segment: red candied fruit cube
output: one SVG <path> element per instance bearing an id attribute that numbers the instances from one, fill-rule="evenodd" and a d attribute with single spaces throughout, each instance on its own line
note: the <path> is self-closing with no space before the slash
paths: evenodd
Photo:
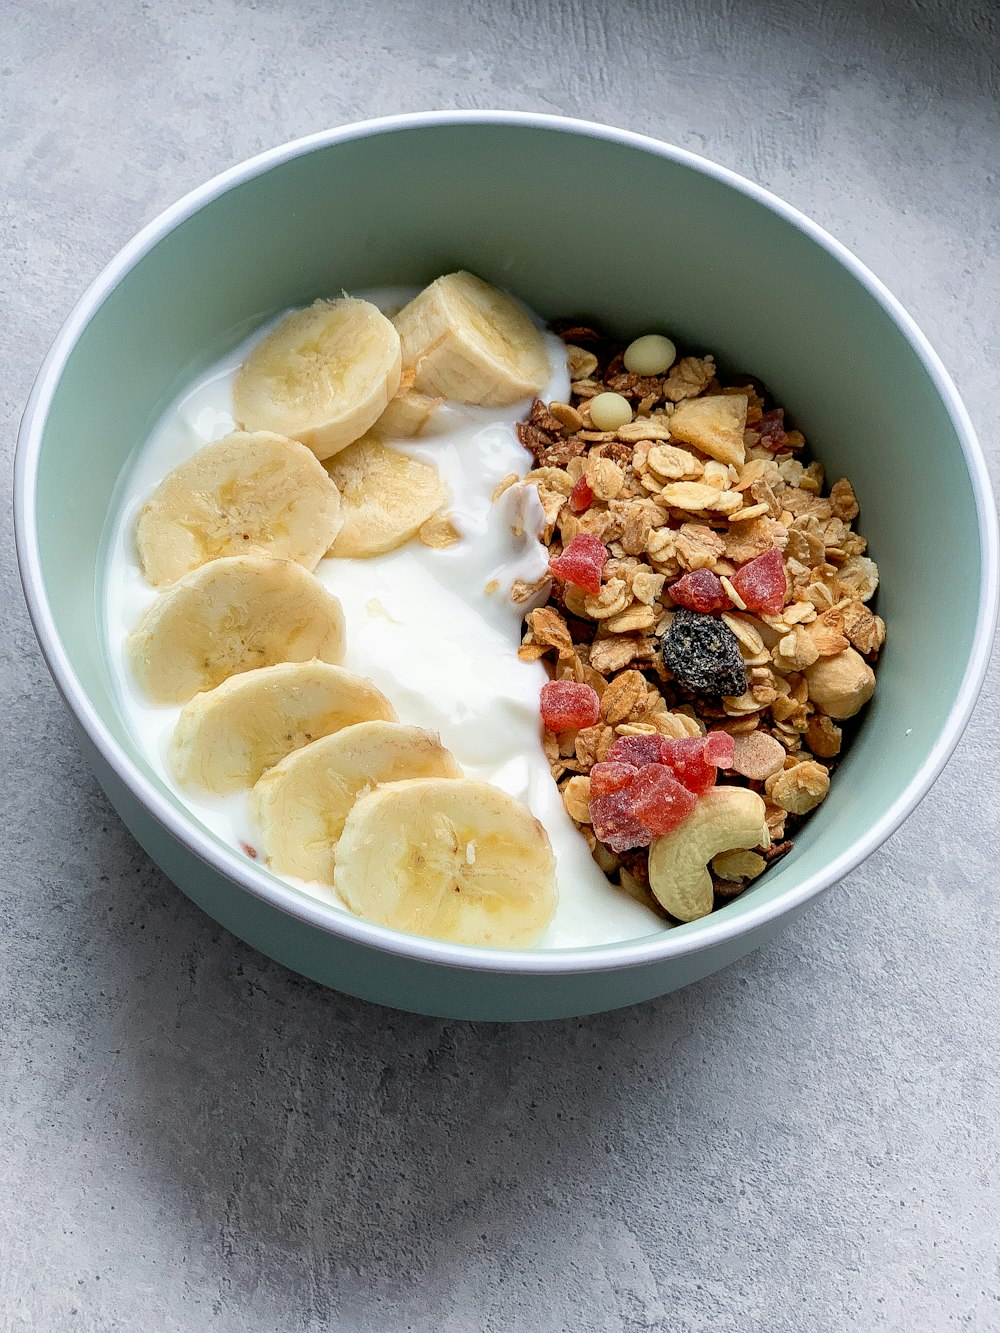
<path id="1" fill-rule="evenodd" d="M 687 573 L 668 588 L 672 600 L 679 605 L 694 611 L 711 614 L 734 609 L 733 605 L 717 575 L 708 569 L 700 568 Z"/>
<path id="2" fill-rule="evenodd" d="M 786 432 L 784 428 L 784 410 L 780 407 L 764 413 L 757 427 L 760 435 L 759 442 L 761 446 L 776 452 L 784 446 L 786 439 Z"/>
<path id="3" fill-rule="evenodd" d="M 608 760 L 621 762 L 638 768 L 646 764 L 662 762 L 661 747 L 662 737 L 657 734 L 638 734 L 619 737 L 612 743 L 607 756 Z"/>
<path id="4" fill-rule="evenodd" d="M 731 576 L 731 583 L 749 611 L 777 614 L 783 609 L 786 592 L 786 578 L 782 554 L 775 546 L 743 565 Z"/>
<path id="5" fill-rule="evenodd" d="M 617 853 L 649 845 L 654 835 L 651 830 L 638 819 L 632 807 L 630 788 L 622 788 L 597 797 L 592 797 L 589 806 L 594 834 L 603 843 Z"/>
<path id="6" fill-rule="evenodd" d="M 662 762 L 671 768 L 679 782 L 696 795 L 701 795 L 716 784 L 716 768 L 728 766 L 733 760 L 733 746 L 731 737 L 726 736 L 728 746 L 723 742 L 701 737 L 667 738 L 662 739 Z"/>
<path id="7" fill-rule="evenodd" d="M 679 782 L 672 769 L 662 764 L 647 764 L 638 770 L 627 789 L 632 811 L 636 819 L 652 834 L 657 836 L 669 833 L 680 826 L 694 811 L 698 800 L 697 795 Z"/>
<path id="8" fill-rule="evenodd" d="M 568 680 L 549 681 L 541 688 L 540 703 L 542 721 L 549 730 L 558 733 L 592 726 L 598 719 L 600 712 L 600 700 L 595 690 L 589 685 Z"/>
<path id="9" fill-rule="evenodd" d="M 569 497 L 569 506 L 572 512 L 581 513 L 588 509 L 593 501 L 594 495 L 592 488 L 585 476 L 581 476 L 574 485 Z"/>
<path id="10" fill-rule="evenodd" d="M 626 787 L 636 771 L 636 767 L 630 763 L 605 761 L 594 764 L 590 771 L 590 793 L 592 798 L 603 796 Z"/>
<path id="11" fill-rule="evenodd" d="M 717 730 L 708 733 L 704 740 L 704 757 L 707 763 L 712 764 L 717 768 L 728 769 L 732 768 L 735 756 L 735 749 L 733 737 L 725 731 Z"/>
<path id="12" fill-rule="evenodd" d="M 571 540 L 560 555 L 549 560 L 549 568 L 557 577 L 580 588 L 585 592 L 595 596 L 600 593 L 603 570 L 608 557 L 608 550 L 596 536 L 581 532 Z"/>

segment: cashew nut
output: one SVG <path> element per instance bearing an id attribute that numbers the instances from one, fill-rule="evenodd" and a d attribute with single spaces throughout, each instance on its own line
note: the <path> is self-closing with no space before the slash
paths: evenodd
<path id="1" fill-rule="evenodd" d="M 834 719 L 843 720 L 854 716 L 872 696 L 875 686 L 875 677 L 870 665 L 852 648 L 847 648 L 833 656 L 821 659 L 805 670 L 810 698 L 821 711 Z"/>
<path id="2" fill-rule="evenodd" d="M 738 848 L 749 849 L 768 842 L 764 801 L 749 789 L 733 786 L 714 787 L 701 796 L 695 810 L 677 830 L 653 840 L 649 855 L 650 887 L 656 898 L 671 915 L 682 921 L 692 921 L 710 913 L 713 906 L 713 884 L 707 865 L 716 854 Z"/>

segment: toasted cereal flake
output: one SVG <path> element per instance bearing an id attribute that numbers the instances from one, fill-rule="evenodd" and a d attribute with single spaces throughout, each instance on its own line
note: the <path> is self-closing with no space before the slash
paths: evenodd
<path id="1" fill-rule="evenodd" d="M 815 713 L 810 717 L 805 736 L 806 743 L 814 755 L 821 759 L 835 758 L 840 752 L 842 741 L 842 729 L 830 718 L 823 714 Z"/>
<path id="2" fill-rule="evenodd" d="M 625 667 L 635 660 L 638 649 L 638 642 L 634 637 L 622 635 L 597 639 L 592 643 L 590 651 L 590 662 L 595 669 L 603 673 L 610 674 Z"/>
<path id="3" fill-rule="evenodd" d="M 663 417 L 650 417 L 646 416 L 621 426 L 617 430 L 618 439 L 631 443 L 646 441 L 667 441 L 670 437 L 670 430 L 668 420 Z M 640 412 L 642 407 L 641 402 L 639 406 Z"/>
<path id="4" fill-rule="evenodd" d="M 589 807 L 591 795 L 591 779 L 585 775 L 576 775 L 570 778 L 562 790 L 564 804 L 568 814 L 578 823 L 587 824 L 591 822 Z"/>
<path id="5" fill-rule="evenodd" d="M 765 791 L 770 799 L 790 813 L 801 815 L 810 811 L 823 800 L 829 791 L 830 781 L 829 771 L 821 764 L 811 760 L 795 764 L 768 779 L 765 783 Z"/>
<path id="6" fill-rule="evenodd" d="M 664 396 L 674 403 L 697 396 L 710 384 L 715 375 L 715 359 L 710 355 L 703 358 L 689 356 L 683 358 L 673 366 L 664 384 Z"/>
<path id="7" fill-rule="evenodd" d="M 711 568 L 726 549 L 726 543 L 721 536 L 704 524 L 684 523 L 674 535 L 674 545 L 678 560 L 684 569 Z"/>
<path id="8" fill-rule="evenodd" d="M 846 589 L 860 602 L 867 602 L 875 593 L 879 580 L 879 571 L 874 561 L 864 556 L 853 556 L 844 562 L 837 576 L 840 583 Z"/>
<path id="9" fill-rule="evenodd" d="M 650 470 L 665 481 L 689 479 L 694 480 L 702 475 L 704 464 L 690 452 L 673 445 L 658 445 L 647 451 L 646 464 Z"/>
<path id="10" fill-rule="evenodd" d="M 868 607 L 856 601 L 850 603 L 843 611 L 843 629 L 852 646 L 859 652 L 866 655 L 877 653 L 881 648 L 885 638 L 885 625 L 881 618 L 873 614 Z"/>

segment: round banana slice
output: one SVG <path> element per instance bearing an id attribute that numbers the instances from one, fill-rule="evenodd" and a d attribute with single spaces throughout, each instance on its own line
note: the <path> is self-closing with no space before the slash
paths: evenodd
<path id="1" fill-rule="evenodd" d="M 141 568 L 148 581 L 157 586 L 168 584 L 215 558 L 262 550 L 276 557 L 294 560 L 313 570 L 340 529 L 340 498 L 335 486 L 312 452 L 298 441 L 264 431 L 253 433 L 235 432 L 205 447 L 166 476 L 138 516 L 136 542 Z"/>
<path id="2" fill-rule="evenodd" d="M 399 335 L 389 320 L 372 303 L 347 297 L 332 301 L 318 301 L 306 309 L 289 314 L 252 351 L 237 373 L 233 391 L 234 413 L 242 429 L 275 431 L 303 442 L 321 459 L 334 455 L 373 426 L 401 386 L 401 355 Z"/>
<path id="3" fill-rule="evenodd" d="M 381 786 L 361 797 L 351 809 L 334 852 L 335 887 L 347 906 L 366 919 L 415 934 L 461 943 L 498 947 L 523 947 L 535 943 L 551 920 L 557 904 L 554 857 L 545 830 L 522 803 L 488 783 L 470 780 L 416 779 Z"/>
<path id="4" fill-rule="evenodd" d="M 382 443 L 370 433 L 327 462 L 326 467 L 341 495 L 343 523 L 329 553 L 333 557 L 368 557 L 394 550 L 414 536 L 423 523 L 448 502 L 448 490 L 434 468 Z"/>
<path id="5" fill-rule="evenodd" d="M 355 799 L 380 784 L 418 778 L 462 778 L 462 770 L 436 734 L 421 728 L 385 721 L 369 721 L 347 727 L 298 749 L 263 774 L 251 793 L 251 812 L 260 831 L 262 849 L 268 864 L 279 873 L 328 884 L 333 884 L 333 851 Z"/>
<path id="6" fill-rule="evenodd" d="M 196 569 L 163 592 L 127 639 L 127 656 L 135 679 L 154 704 L 179 704 L 241 672 L 280 662 L 301 662 L 316 658 L 338 664 L 345 650 L 345 624 L 340 602 L 310 573 L 295 562 L 257 555 L 220 558 Z"/>
<path id="7" fill-rule="evenodd" d="M 253 786 L 266 770 L 318 738 L 369 719 L 395 720 L 395 713 L 390 703 L 370 681 L 322 661 L 281 663 L 237 675 L 189 701 L 182 710 L 170 744 L 169 763 L 181 785 L 222 794 Z"/>
<path id="8" fill-rule="evenodd" d="M 404 365 L 411 369 L 416 390 L 466 404 L 505 406 L 538 393 L 547 385 L 551 372 L 544 336 L 518 301 L 469 273 L 461 271 L 436 279 L 393 318 L 401 340 Z"/>

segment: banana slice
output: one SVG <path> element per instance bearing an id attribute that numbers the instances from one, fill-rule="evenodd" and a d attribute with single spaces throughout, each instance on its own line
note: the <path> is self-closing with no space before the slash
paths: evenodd
<path id="1" fill-rule="evenodd" d="M 169 761 L 180 784 L 222 794 L 253 786 L 265 771 L 311 741 L 370 719 L 395 720 L 392 706 L 370 681 L 320 660 L 273 665 L 237 675 L 189 701 L 182 710 L 170 744 Z"/>
<path id="2" fill-rule="evenodd" d="M 149 582 L 157 586 L 168 584 L 213 559 L 259 550 L 315 568 L 340 529 L 340 498 L 335 486 L 310 450 L 297 441 L 266 432 L 235 432 L 207 446 L 164 478 L 140 513 L 135 533 L 141 569 Z"/>
<path id="3" fill-rule="evenodd" d="M 554 857 L 545 831 L 524 805 L 491 784 L 470 780 L 417 779 L 388 784 L 360 798 L 350 811 L 334 853 L 335 887 L 347 906 L 366 919 L 415 934 L 461 943 L 500 947 L 522 947 L 534 944 L 553 917 L 557 903 Z"/>
<path id="4" fill-rule="evenodd" d="M 397 393 L 375 425 L 374 432 L 382 439 L 400 439 L 415 438 L 425 430 L 434 414 L 444 401 L 441 397 L 432 397 L 411 387 L 404 387 Z"/>
<path id="5" fill-rule="evenodd" d="M 196 569 L 163 592 L 128 637 L 126 652 L 134 677 L 154 704 L 181 704 L 200 691 L 209 690 L 233 675 L 278 662 L 302 662 L 316 657 L 335 664 L 342 660 L 345 647 L 345 620 L 339 603 L 311 573 L 295 562 L 259 555 L 220 558 Z"/>
<path id="6" fill-rule="evenodd" d="M 436 279 L 393 318 L 401 340 L 404 365 L 412 370 L 414 387 L 424 393 L 463 403 L 502 407 L 541 392 L 551 376 L 550 363 L 543 335 L 517 300 L 463 270 Z"/>
<path id="7" fill-rule="evenodd" d="M 333 851 L 355 799 L 380 784 L 415 778 L 462 778 L 461 768 L 433 732 L 382 720 L 355 724 L 303 746 L 264 773 L 250 795 L 251 812 L 261 833 L 261 845 L 267 862 L 277 873 L 333 884 Z"/>
<path id="8" fill-rule="evenodd" d="M 328 554 L 337 557 L 368 557 L 394 550 L 413 537 L 424 522 L 447 502 L 450 494 L 435 469 L 383 444 L 370 433 L 327 462 L 326 467 L 341 495 L 343 524 Z"/>
<path id="9" fill-rule="evenodd" d="M 274 431 L 302 441 L 321 459 L 326 459 L 361 436 L 377 421 L 401 385 L 401 356 L 399 335 L 389 320 L 371 303 L 347 297 L 333 301 L 317 301 L 309 308 L 289 314 L 252 351 L 237 374 L 233 391 L 234 413 L 242 429 Z"/>

